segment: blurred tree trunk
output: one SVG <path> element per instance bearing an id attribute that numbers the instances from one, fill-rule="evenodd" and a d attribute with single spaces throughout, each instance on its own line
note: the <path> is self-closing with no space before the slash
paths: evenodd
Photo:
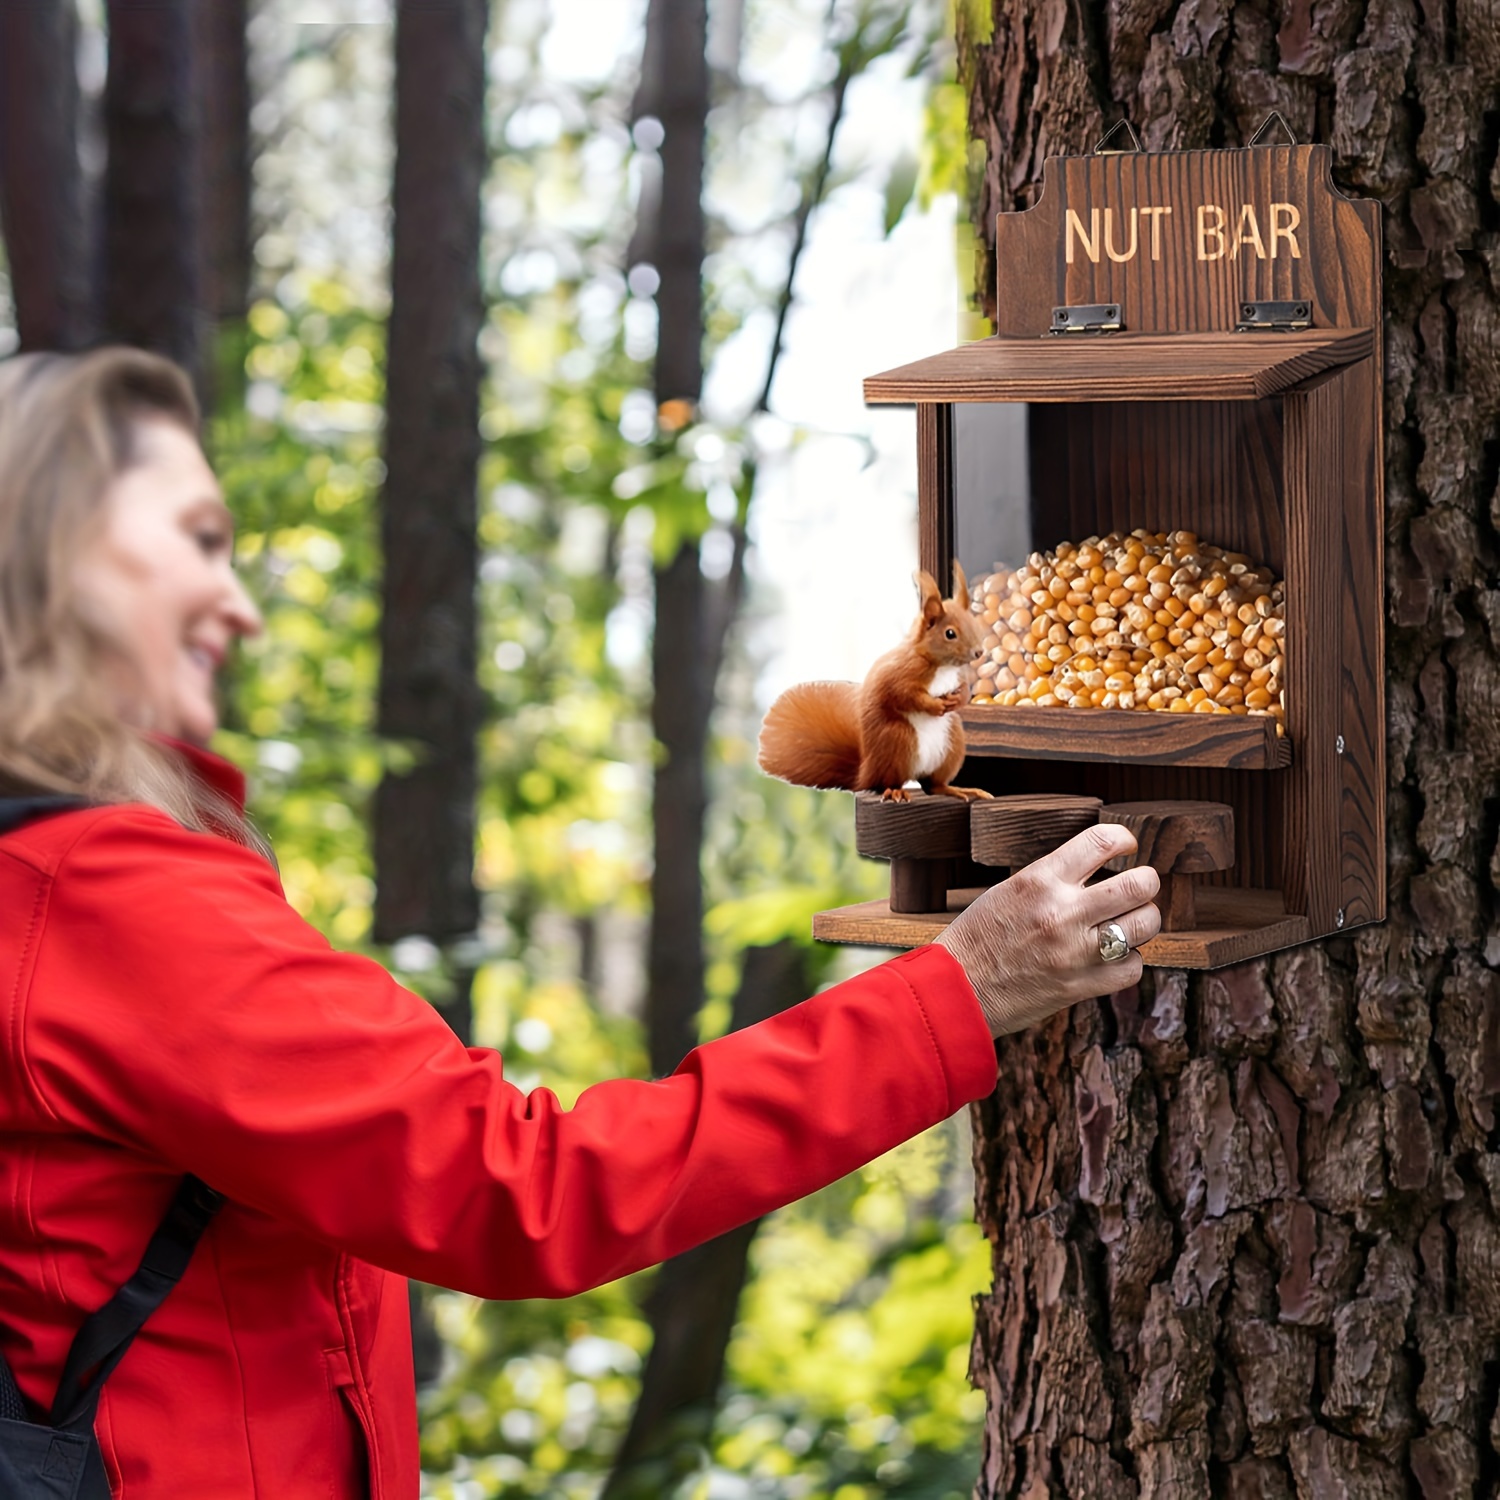
<path id="1" fill-rule="evenodd" d="M 378 731 L 415 749 L 418 762 L 406 772 L 388 772 L 375 794 L 375 937 L 384 943 L 415 934 L 441 942 L 472 934 L 478 923 L 478 902 L 473 877 L 479 696 L 476 679 L 477 491 L 481 365 L 477 341 L 483 317 L 479 267 L 481 189 L 487 160 L 484 130 L 486 0 L 400 0 L 396 14 L 396 146 L 391 310 L 387 380 L 386 479 L 381 508 L 385 565 Z M 470 968 L 464 960 L 456 964 L 447 1018 L 461 1037 L 470 1039 Z"/>
<path id="2" fill-rule="evenodd" d="M 375 871 L 374 936 L 380 943 L 420 935 L 439 943 L 473 934 L 480 917 L 474 870 L 480 699 L 477 681 L 477 500 L 481 364 L 477 341 L 484 315 L 480 277 L 481 195 L 487 160 L 484 128 L 486 0 L 397 0 L 395 36 L 395 144 L 391 308 L 388 336 L 384 487 L 381 510 L 384 569 L 377 730 L 415 750 L 416 763 L 406 772 L 388 771 L 376 791 L 372 816 Z M 443 1351 L 429 1307 L 415 1283 L 411 1291 L 415 1375 L 419 1387 L 438 1379 Z M 472 1041 L 472 957 L 449 954 L 449 993 L 438 1008 L 462 1041 Z"/>
<path id="3" fill-rule="evenodd" d="M 979 1496 L 1395 1500 L 1496 1494 L 1500 1480 L 1500 1214 L 1500 937 L 1494 788 L 1500 775 L 1500 447 L 1500 161 L 1500 11 L 1491 0 L 1419 8 L 1409 0 L 1150 2 L 1061 10 L 1049 0 L 999 0 L 991 37 L 960 7 L 960 67 L 970 90 L 972 131 L 989 149 L 975 220 L 989 234 L 996 211 L 1024 207 L 1045 155 L 1083 151 L 1123 112 L 1152 149 L 1240 145 L 1275 107 L 1305 139 L 1333 145 L 1340 186 L 1385 203 L 1390 917 L 1384 925 L 1212 974 L 1150 972 L 1144 985 L 1002 1045 L 999 1089 L 977 1112 L 978 1206 L 994 1248 L 995 1291 L 979 1301 L 972 1374 L 990 1401 Z"/>
<path id="4" fill-rule="evenodd" d="M 703 576 L 697 539 L 682 544 L 670 565 L 657 569 L 653 670 L 653 729 L 663 750 L 654 785 L 652 919 L 648 943 L 647 1020 L 652 1071 L 665 1076 L 697 1042 L 697 1016 L 704 1002 L 702 848 L 708 799 L 706 769 L 710 725 L 726 644 L 743 596 L 746 541 L 745 502 L 732 531 L 732 556 L 726 578 L 712 586 Z M 703 164 L 710 88 L 703 0 L 651 0 L 641 81 L 633 114 L 658 118 L 664 127 L 660 191 L 644 203 L 630 258 L 655 265 L 661 278 L 655 392 L 665 442 L 692 419 L 702 385 Z M 654 1497 L 697 1464 L 712 1435 L 723 1368 L 758 1220 L 663 1265 L 647 1305 L 654 1335 L 638 1403 L 604 1493 L 605 1500 Z M 887 51 L 902 28 L 900 18 L 881 30 L 866 17 L 838 53 L 824 154 L 805 182 L 793 220 L 793 239 L 757 412 L 768 409 L 809 220 L 828 188 L 832 153 L 852 77 L 871 57 Z M 789 945 L 746 952 L 731 1026 L 751 1024 L 807 998 L 807 968 Z M 741 484 L 744 496 L 754 493 L 753 466 Z"/>
<path id="5" fill-rule="evenodd" d="M 77 19 L 71 4 L 39 5 L 0 0 L 0 228 L 4 235 L 21 350 L 73 350 L 89 344 L 96 332 L 82 168 L 79 153 L 79 92 L 76 69 Z"/>
<path id="6" fill-rule="evenodd" d="M 669 564 L 656 570 L 653 654 L 653 732 L 662 749 L 653 790 L 653 865 L 647 975 L 646 1010 L 652 1070 L 659 1075 L 670 1073 L 696 1042 L 696 1020 L 704 1000 L 703 901 L 700 861 L 707 803 L 706 753 L 717 675 L 717 652 L 705 650 L 709 613 L 697 538 L 685 539 Z M 702 388 L 704 214 L 701 201 L 709 93 L 705 0 L 651 0 L 637 116 L 654 115 L 662 125 L 660 201 L 649 234 L 648 258 L 661 279 L 656 298 L 660 323 L 653 385 L 666 443 L 693 419 Z"/>
<path id="7" fill-rule="evenodd" d="M 249 301 L 251 270 L 251 165 L 249 127 L 250 104 L 247 35 L 247 0 L 217 0 L 193 8 L 193 73 L 198 124 L 196 158 L 202 334 L 206 390 L 211 400 L 237 396 L 243 387 L 245 346 L 244 327 Z"/>
<path id="8" fill-rule="evenodd" d="M 104 109 L 107 150 L 103 216 L 103 321 L 107 337 L 167 354 L 189 370 L 201 392 L 203 367 L 198 187 L 195 154 L 197 115 L 193 75 L 193 25 L 191 0 L 107 0 L 109 59 Z"/>
<path id="9" fill-rule="evenodd" d="M 697 1042 L 697 1020 L 705 999 L 701 854 L 705 833 L 708 741 L 726 621 L 701 570 L 699 540 L 689 535 L 655 576 L 652 726 L 660 750 L 653 787 L 653 862 L 645 1008 L 651 1068 L 658 1077 L 670 1073 Z M 654 266 L 661 280 L 656 295 L 659 325 L 653 384 L 664 448 L 694 419 L 702 385 L 704 215 L 702 205 L 705 143 L 710 94 L 706 0 L 649 0 L 641 81 L 633 111 L 635 118 L 654 117 L 663 125 L 660 186 L 655 202 L 644 201 L 631 255 Z M 646 1306 L 654 1335 L 636 1408 L 604 1492 L 608 1500 L 666 1493 L 668 1475 L 679 1461 L 691 1467 L 712 1426 L 725 1349 L 732 1328 L 753 1225 L 664 1264 Z"/>

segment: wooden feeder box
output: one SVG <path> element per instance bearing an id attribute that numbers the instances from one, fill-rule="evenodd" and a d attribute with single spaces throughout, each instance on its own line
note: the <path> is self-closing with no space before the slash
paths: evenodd
<path id="1" fill-rule="evenodd" d="M 916 405 L 921 567 L 945 579 L 955 557 L 975 581 L 1001 562 L 1110 532 L 1183 530 L 1270 567 L 1284 581 L 1285 735 L 1266 716 L 972 705 L 962 711 L 969 758 L 958 780 L 1001 794 L 1073 794 L 1114 804 L 1215 803 L 1232 810 L 1232 864 L 1192 866 L 1191 928 L 1162 934 L 1142 951 L 1148 964 L 1212 968 L 1384 919 L 1385 905 L 1380 208 L 1335 190 L 1326 146 L 1276 146 L 1160 154 L 1137 152 L 1048 159 L 1034 208 L 997 217 L 997 335 L 867 379 L 866 401 Z M 813 932 L 827 940 L 909 946 L 930 940 L 963 901 L 948 896 L 948 912 L 895 913 L 882 901 L 819 914 Z"/>

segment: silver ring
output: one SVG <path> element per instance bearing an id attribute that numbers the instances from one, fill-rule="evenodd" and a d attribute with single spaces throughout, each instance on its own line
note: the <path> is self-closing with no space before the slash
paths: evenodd
<path id="1" fill-rule="evenodd" d="M 1098 929 L 1098 950 L 1101 961 L 1108 963 L 1118 962 L 1126 958 L 1132 949 L 1121 925 L 1113 920 L 1100 925 Z"/>

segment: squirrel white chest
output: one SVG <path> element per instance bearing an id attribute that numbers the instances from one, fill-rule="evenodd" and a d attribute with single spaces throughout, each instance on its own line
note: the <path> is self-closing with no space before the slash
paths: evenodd
<path id="1" fill-rule="evenodd" d="M 907 716 L 916 736 L 917 744 L 912 779 L 921 779 L 931 775 L 945 760 L 950 750 L 952 735 L 958 724 L 957 716 L 914 712 Z M 961 669 L 957 665 L 938 668 L 928 685 L 928 691 L 936 698 L 957 690 L 962 680 Z"/>

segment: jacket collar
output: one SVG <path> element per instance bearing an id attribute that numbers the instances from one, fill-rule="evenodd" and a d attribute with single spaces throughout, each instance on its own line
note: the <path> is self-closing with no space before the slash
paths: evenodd
<path id="1" fill-rule="evenodd" d="M 221 757 L 201 747 L 166 736 L 153 736 L 162 746 L 178 756 L 197 779 L 231 803 L 237 812 L 243 815 L 246 801 L 246 777 L 240 769 Z"/>

